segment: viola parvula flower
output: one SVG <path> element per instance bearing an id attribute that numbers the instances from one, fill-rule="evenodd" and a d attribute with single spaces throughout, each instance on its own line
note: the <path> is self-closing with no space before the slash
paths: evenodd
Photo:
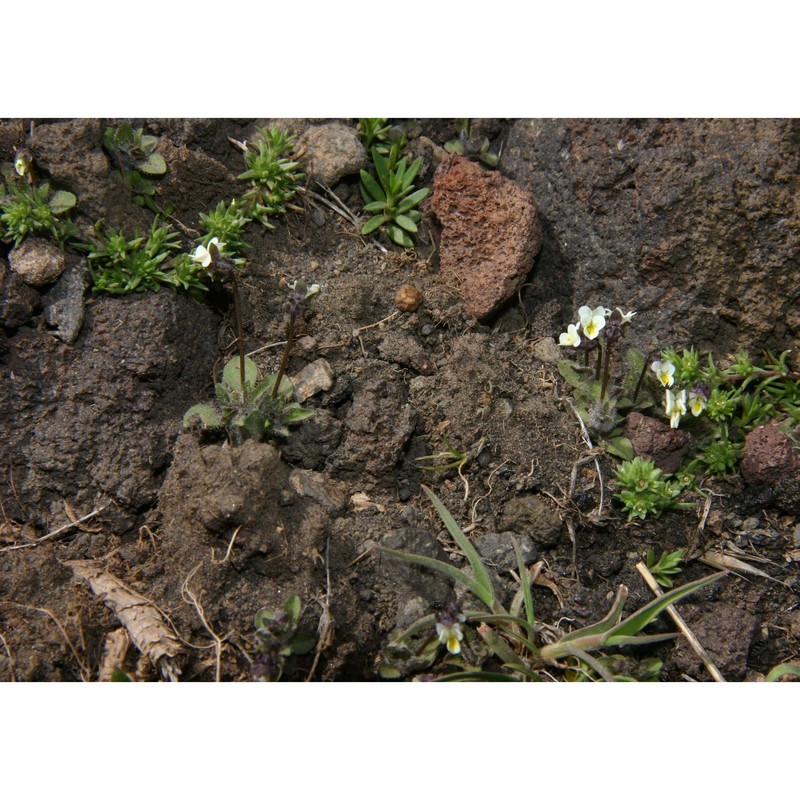
<path id="1" fill-rule="evenodd" d="M 675 365 L 669 361 L 663 361 L 657 360 L 652 363 L 651 368 L 656 375 L 663 387 L 671 387 L 674 382 Z"/>
<path id="2" fill-rule="evenodd" d="M 567 332 L 561 333 L 559 337 L 559 344 L 562 346 L 568 346 L 577 347 L 581 344 L 581 339 L 579 335 L 577 326 L 573 324 L 569 324 L 567 328 Z"/>
<path id="3" fill-rule="evenodd" d="M 665 412 L 670 418 L 670 424 L 672 428 L 678 428 L 680 420 L 687 410 L 686 403 L 686 392 L 685 388 L 676 394 L 669 389 L 666 390 Z"/>
<path id="4" fill-rule="evenodd" d="M 24 177 L 28 173 L 33 160 L 29 151 L 22 149 L 17 152 L 14 163 L 15 170 L 20 177 Z"/>
<path id="5" fill-rule="evenodd" d="M 585 336 L 590 340 L 596 339 L 599 334 L 601 329 L 606 326 L 606 310 L 602 305 L 594 309 L 588 306 L 582 306 L 579 310 L 580 324 Z"/>
<path id="6" fill-rule="evenodd" d="M 209 241 L 207 246 L 199 245 L 191 256 L 191 259 L 205 268 L 209 267 L 214 259 L 224 248 L 224 244 L 219 242 L 218 237 L 214 237 Z"/>
<path id="7" fill-rule="evenodd" d="M 708 400 L 706 395 L 702 390 L 692 389 L 688 395 L 688 401 L 691 412 L 695 417 L 699 416 L 705 408 Z"/>
<path id="8" fill-rule="evenodd" d="M 451 604 L 448 608 L 439 615 L 436 625 L 436 631 L 440 643 L 445 644 L 448 650 L 451 654 L 456 655 L 461 652 L 461 642 L 464 637 L 463 629 L 460 624 L 466 621 L 466 617 L 455 604 Z"/>

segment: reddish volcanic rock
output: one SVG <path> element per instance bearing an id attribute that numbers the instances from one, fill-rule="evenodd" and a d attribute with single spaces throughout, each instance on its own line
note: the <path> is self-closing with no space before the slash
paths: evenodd
<path id="1" fill-rule="evenodd" d="M 542 232 L 535 203 L 531 195 L 515 182 L 495 172 L 485 170 L 477 164 L 459 156 L 451 156 L 437 168 L 434 179 L 433 209 L 442 226 L 440 245 L 440 260 L 442 274 L 457 285 L 468 314 L 478 319 L 485 318 L 517 291 L 524 281 L 542 244 Z"/>

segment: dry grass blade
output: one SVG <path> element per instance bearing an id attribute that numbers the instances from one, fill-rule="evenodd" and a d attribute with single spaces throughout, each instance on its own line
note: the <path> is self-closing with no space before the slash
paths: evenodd
<path id="1" fill-rule="evenodd" d="M 741 560 L 727 554 L 716 552 L 707 552 L 697 560 L 717 568 L 748 573 L 777 583 L 784 586 L 783 582 L 771 576 L 767 573 L 757 568 L 752 566 Z"/>
<path id="2" fill-rule="evenodd" d="M 711 659 L 707 652 L 677 611 L 671 604 L 666 610 L 703 662 L 715 681 L 725 683 L 725 679 Z M 660 596 L 664 594 L 651 572 L 643 562 L 639 562 L 636 566 L 645 581 L 656 596 Z"/>
<path id="3" fill-rule="evenodd" d="M 184 652 L 180 642 L 169 628 L 162 613 L 151 601 L 137 593 L 94 561 L 71 561 L 63 563 L 71 568 L 76 576 L 88 582 L 91 589 L 117 617 L 127 631 L 133 644 L 146 655 L 166 680 L 177 681 L 181 673 Z"/>
<path id="4" fill-rule="evenodd" d="M 16 681 L 15 668 L 15 664 L 14 659 L 5 638 L 1 632 L 0 635 L 0 640 L 7 655 L 9 661 L 9 665 L 10 679 L 12 683 Z"/>

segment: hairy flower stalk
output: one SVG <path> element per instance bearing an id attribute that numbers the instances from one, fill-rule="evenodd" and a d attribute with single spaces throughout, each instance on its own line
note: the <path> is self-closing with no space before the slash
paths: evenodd
<path id="1" fill-rule="evenodd" d="M 296 327 L 302 316 L 306 302 L 319 292 L 321 287 L 317 284 L 312 284 L 309 288 L 303 279 L 298 279 L 288 287 L 292 292 L 288 304 L 289 316 L 287 324 L 287 341 L 282 356 L 272 394 L 273 398 L 277 397 L 278 391 L 284 375 L 290 351 L 293 345 Z"/>

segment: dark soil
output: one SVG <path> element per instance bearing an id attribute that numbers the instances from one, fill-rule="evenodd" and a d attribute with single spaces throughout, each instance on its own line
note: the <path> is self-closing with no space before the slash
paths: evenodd
<path id="1" fill-rule="evenodd" d="M 521 292 L 486 321 L 467 317 L 456 288 L 438 274 L 437 220 L 425 214 L 416 249 L 405 251 L 383 240 L 386 252 L 308 194 L 270 232 L 251 224 L 243 277 L 245 345 L 264 373 L 277 370 L 285 333 L 286 283 L 301 277 L 322 285 L 288 363 L 291 376 L 320 357 L 329 363 L 335 383 L 306 402 L 316 413 L 279 448 L 251 441 L 239 448 L 182 427 L 182 415 L 193 403 L 210 400 L 224 361 L 236 354 L 232 303 L 224 293 L 203 304 L 168 291 L 119 297 L 87 294 L 84 324 L 72 345 L 55 338 L 40 311 L 0 333 L 0 501 L 0 681 L 98 680 L 107 637 L 122 626 L 118 617 L 69 564 L 92 559 L 161 611 L 181 646 L 181 680 L 232 681 L 253 679 L 255 615 L 260 608 L 278 608 L 294 593 L 302 599 L 301 629 L 315 633 L 326 602 L 335 624 L 333 640 L 314 663 L 314 651 L 289 665 L 284 680 L 376 681 L 379 654 L 392 632 L 454 599 L 453 585 L 422 570 L 377 556 L 374 542 L 462 562 L 419 485 L 430 485 L 473 539 L 511 531 L 526 543 L 529 564 L 543 560 L 543 583 L 532 588 L 537 620 L 564 632 L 603 618 L 620 583 L 628 586 L 630 610 L 653 599 L 635 566 L 647 552 L 690 547 L 693 557 L 678 578 L 679 583 L 710 574 L 703 553 L 736 555 L 769 575 L 730 575 L 680 604 L 680 611 L 728 681 L 758 680 L 775 665 L 800 654 L 797 487 L 748 486 L 740 476 L 712 483 L 711 505 L 628 523 L 612 497 L 615 459 L 605 455 L 574 468 L 589 452 L 556 365 L 560 353 L 551 341 L 589 295 L 609 305 L 633 306 L 609 276 L 577 287 L 558 276 L 569 264 L 556 231 L 565 219 L 553 212 L 543 218 L 545 244 Z M 250 121 L 155 121 L 147 128 L 160 136 L 170 172 L 159 185 L 159 202 L 171 202 L 181 223 L 196 228 L 199 214 L 240 192 L 241 153 L 227 141 L 253 135 Z M 116 189 L 99 143 L 106 120 L 42 122 L 29 143 L 51 177 L 76 193 L 83 227 L 100 217 L 143 229 L 151 218 Z M 711 680 L 695 653 L 680 639 L 646 650 L 663 661 L 662 680 Z M 445 450 L 445 440 L 470 456 L 462 473 L 425 471 L 419 458 Z M 139 681 L 160 679 L 158 669 L 132 645 L 118 666 Z M 8 161 L 27 138 L 27 123 L 0 123 L 0 160 Z M 393 299 L 405 283 L 423 290 L 425 302 L 415 312 L 397 312 Z M 485 125 L 496 146 L 510 139 L 519 152 L 521 130 L 508 120 Z M 439 147 L 455 134 L 451 120 L 423 121 L 423 133 Z M 508 564 L 500 556 L 489 562 L 504 598 L 515 591 Z M 349 176 L 336 187 L 336 194 L 358 214 L 357 179 Z M 786 348 L 797 336 L 783 324 L 756 347 Z M 656 309 L 670 302 L 641 282 L 633 289 Z M 717 326 L 698 346 L 737 347 Z M 645 312 L 636 318 L 644 345 L 655 335 Z M 35 540 L 99 509 L 94 516 L 34 545 Z M 417 185 L 430 185 L 434 164 L 428 157 Z M 669 281 L 668 269 L 653 280 L 662 289 Z M 673 335 L 683 321 L 663 325 Z M 666 617 L 653 627 L 673 630 Z"/>

